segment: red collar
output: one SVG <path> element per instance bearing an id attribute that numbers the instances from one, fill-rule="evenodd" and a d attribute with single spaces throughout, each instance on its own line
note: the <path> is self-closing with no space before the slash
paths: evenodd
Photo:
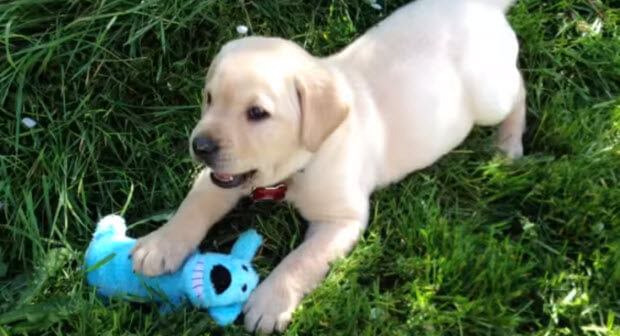
<path id="1" fill-rule="evenodd" d="M 281 200 L 285 198 L 287 189 L 287 185 L 283 183 L 270 187 L 264 187 L 254 188 L 251 193 L 252 200 L 256 202 L 257 201 L 270 200 Z"/>

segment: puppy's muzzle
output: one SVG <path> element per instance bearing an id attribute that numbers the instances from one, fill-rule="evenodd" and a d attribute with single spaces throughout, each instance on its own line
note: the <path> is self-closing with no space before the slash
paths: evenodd
<path id="1" fill-rule="evenodd" d="M 196 136 L 192 141 L 192 149 L 196 157 L 207 165 L 212 166 L 215 162 L 220 149 L 218 144 L 213 139 L 206 137 Z"/>

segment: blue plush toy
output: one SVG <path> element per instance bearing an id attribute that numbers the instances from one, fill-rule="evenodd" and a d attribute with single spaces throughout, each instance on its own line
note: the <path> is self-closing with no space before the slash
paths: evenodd
<path id="1" fill-rule="evenodd" d="M 234 321 L 242 311 L 243 305 L 260 279 L 250 263 L 262 241 L 261 236 L 252 229 L 241 235 L 232 248 L 230 255 L 213 253 L 202 254 L 195 252 L 186 260 L 182 268 L 172 274 L 150 278 L 133 272 L 130 252 L 136 240 L 126 236 L 126 226 L 123 218 L 115 215 L 109 215 L 100 220 L 86 254 L 85 265 L 87 282 L 97 288 L 97 293 L 105 297 L 121 297 L 129 299 L 149 300 L 161 303 L 161 311 L 165 313 L 189 301 L 196 307 L 207 308 L 210 314 L 219 325 L 225 325 Z"/>

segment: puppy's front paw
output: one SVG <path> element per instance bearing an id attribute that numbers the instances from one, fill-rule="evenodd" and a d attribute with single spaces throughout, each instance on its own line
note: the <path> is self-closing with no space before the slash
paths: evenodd
<path id="1" fill-rule="evenodd" d="M 131 254 L 133 261 L 133 270 L 150 277 L 160 275 L 164 273 L 171 273 L 177 270 L 194 247 L 162 228 L 138 240 L 132 249 Z"/>
<path id="2" fill-rule="evenodd" d="M 286 328 L 290 321 L 293 313 L 302 296 L 280 279 L 276 274 L 272 274 L 262 283 L 257 288 L 252 294 L 244 307 L 245 319 L 245 327 L 248 332 L 254 332 L 258 331 L 267 334 L 274 332 L 282 332 Z"/>

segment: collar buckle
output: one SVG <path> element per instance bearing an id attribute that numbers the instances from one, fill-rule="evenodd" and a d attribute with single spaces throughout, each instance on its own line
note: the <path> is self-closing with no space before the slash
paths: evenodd
<path id="1" fill-rule="evenodd" d="M 269 200 L 274 200 L 278 201 L 284 199 L 286 195 L 287 189 L 287 185 L 283 183 L 270 187 L 262 187 L 254 188 L 251 193 L 252 200 L 256 202 L 260 201 Z"/>

